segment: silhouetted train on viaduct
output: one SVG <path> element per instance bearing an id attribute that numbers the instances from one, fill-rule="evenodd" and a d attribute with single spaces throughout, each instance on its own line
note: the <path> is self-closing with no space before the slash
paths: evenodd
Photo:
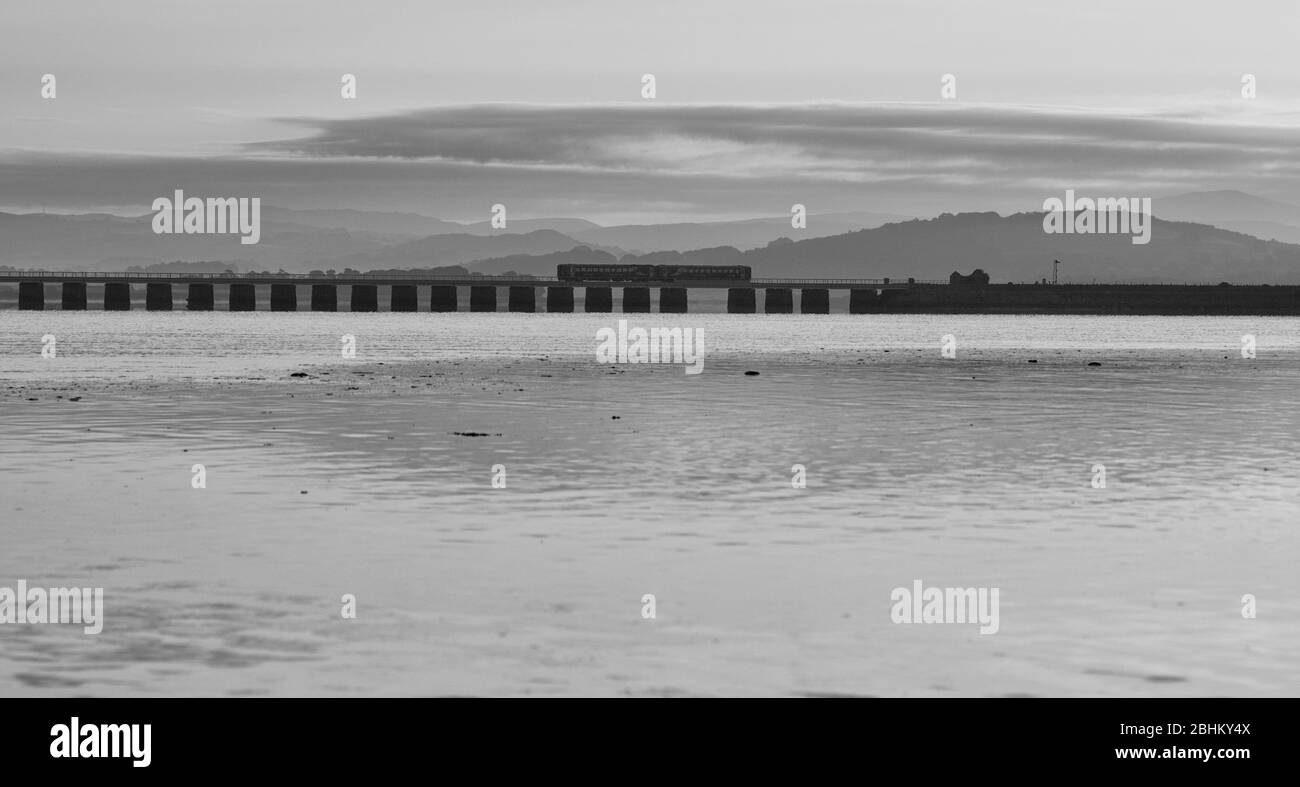
<path id="1" fill-rule="evenodd" d="M 557 268 L 557 279 L 566 282 L 628 282 L 721 281 L 750 281 L 752 273 L 750 266 L 654 265 L 618 265 L 559 264 Z"/>

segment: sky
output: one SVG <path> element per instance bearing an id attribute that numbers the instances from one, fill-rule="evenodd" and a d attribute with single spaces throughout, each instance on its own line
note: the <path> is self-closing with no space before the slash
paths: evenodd
<path id="1" fill-rule="evenodd" d="M 785 215 L 796 202 L 815 214 L 861 210 L 919 215 L 961 210 L 1033 211 L 1068 188 L 1101 195 L 1156 197 L 1200 190 L 1233 189 L 1300 204 L 1300 3 L 1290 0 L 1099 2 L 831 2 L 556 0 L 552 2 L 254 2 L 6 0 L 0 7 L 0 210 L 145 214 L 154 198 L 181 189 L 194 196 L 258 196 L 280 207 L 397 210 L 465 221 L 485 220 L 498 202 L 514 217 L 577 216 L 609 224 Z M 342 75 L 356 75 L 357 98 L 341 97 Z M 43 75 L 55 75 L 56 98 L 42 98 Z M 1256 97 L 1242 97 L 1242 75 L 1255 75 Z M 641 96 L 644 74 L 655 76 L 655 98 Z M 955 98 L 941 95 L 945 74 L 955 77 Z"/>

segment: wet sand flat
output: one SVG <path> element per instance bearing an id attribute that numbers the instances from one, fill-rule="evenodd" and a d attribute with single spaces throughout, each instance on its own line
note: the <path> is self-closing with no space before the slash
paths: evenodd
<path id="1" fill-rule="evenodd" d="M 1067 340 L 1097 323 L 1068 323 L 1027 351 L 989 340 L 948 361 L 926 345 L 932 325 L 921 325 L 913 342 L 774 331 L 747 344 L 722 334 L 698 377 L 673 366 L 602 366 L 582 352 L 535 353 L 527 334 L 500 352 L 302 363 L 270 350 L 211 375 L 113 372 L 88 360 L 78 375 L 34 371 L 8 338 L 0 387 L 0 461 L 6 522 L 0 582 L 104 586 L 108 615 L 97 638 L 60 626 L 0 627 L 0 695 L 264 694 L 933 695 L 1295 695 L 1300 604 L 1293 593 L 1300 466 L 1293 449 L 1300 430 L 1300 355 L 1287 346 L 1247 364 L 1203 343 L 1167 347 L 1131 334 L 1086 351 Z M 920 578 L 928 584 L 1001 588 L 1000 631 L 983 637 L 972 625 L 892 624 L 889 592 Z M 1244 593 L 1259 597 L 1259 618 L 1241 618 Z M 341 619 L 340 598 L 356 595 L 357 619 Z M 792 464 L 807 467 L 807 489 L 791 488 Z M 1107 464 L 1107 488 L 1091 488 L 1094 463 Z M 207 489 L 191 488 L 193 464 L 206 466 Z M 643 594 L 656 595 L 656 619 L 642 619 Z M 493 488 L 494 465 L 505 466 L 506 488 Z"/>

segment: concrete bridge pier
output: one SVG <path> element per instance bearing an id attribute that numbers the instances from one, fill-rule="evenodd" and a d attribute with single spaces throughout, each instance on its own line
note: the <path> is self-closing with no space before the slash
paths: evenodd
<path id="1" fill-rule="evenodd" d="M 623 292 L 623 313 L 651 313 L 650 287 L 624 287 Z"/>
<path id="2" fill-rule="evenodd" d="M 297 286 L 292 284 L 271 284 L 270 305 L 271 311 L 297 311 Z"/>
<path id="3" fill-rule="evenodd" d="M 508 293 L 508 311 L 513 312 L 534 313 L 536 309 L 536 288 L 531 286 L 510 286 Z"/>
<path id="4" fill-rule="evenodd" d="M 251 283 L 232 283 L 229 288 L 229 311 L 233 312 L 256 311 L 256 298 L 255 285 Z"/>
<path id="5" fill-rule="evenodd" d="M 456 312 L 458 307 L 456 286 L 435 285 L 431 286 L 430 307 L 431 312 Z"/>
<path id="6" fill-rule="evenodd" d="M 311 311 L 337 312 L 337 286 L 330 284 L 313 284 L 311 295 Z"/>
<path id="7" fill-rule="evenodd" d="M 416 285 L 392 285 L 390 293 L 390 312 L 418 312 L 418 289 Z"/>
<path id="8" fill-rule="evenodd" d="M 752 314 L 756 312 L 756 296 L 754 288 L 728 288 L 727 313 L 740 314 Z"/>
<path id="9" fill-rule="evenodd" d="M 688 304 L 687 289 L 683 287 L 662 287 L 660 291 L 660 313 L 667 313 L 684 314 L 688 312 Z"/>
<path id="10" fill-rule="evenodd" d="M 212 311 L 214 307 L 214 285 L 209 283 L 192 283 L 188 285 L 187 300 L 187 310 L 194 311 Z"/>
<path id="11" fill-rule="evenodd" d="M 612 287 L 586 287 L 584 298 L 584 311 L 588 313 L 609 313 L 613 311 L 612 304 Z"/>
<path id="12" fill-rule="evenodd" d="M 377 285 L 363 284 L 355 284 L 351 286 L 350 303 L 350 312 L 378 312 L 378 290 Z"/>
<path id="13" fill-rule="evenodd" d="M 793 291 L 788 288 L 766 288 L 765 293 L 765 314 L 793 314 Z"/>
<path id="14" fill-rule="evenodd" d="M 894 299 L 905 295 L 911 294 L 911 291 L 907 291 L 894 289 L 885 289 L 880 291 L 877 302 L 879 307 L 878 310 L 882 312 L 888 311 L 889 302 Z"/>
<path id="15" fill-rule="evenodd" d="M 546 302 L 546 311 L 550 313 L 572 313 L 574 309 L 574 288 L 561 286 L 547 287 Z"/>
<path id="16" fill-rule="evenodd" d="M 877 295 L 875 289 L 854 289 L 850 291 L 850 297 L 849 310 L 850 314 L 865 314 L 872 313 L 875 309 L 877 301 Z"/>
<path id="17" fill-rule="evenodd" d="M 497 287 L 492 285 L 472 285 L 470 289 L 470 312 L 495 312 L 497 308 Z"/>
<path id="18" fill-rule="evenodd" d="M 44 310 L 44 282 L 37 281 L 35 282 L 19 282 L 19 297 L 18 301 L 20 310 Z"/>
<path id="19" fill-rule="evenodd" d="M 171 311 L 173 307 L 173 297 L 172 286 L 170 282 L 151 282 L 146 284 L 146 309 L 150 311 Z"/>
<path id="20" fill-rule="evenodd" d="M 829 290 L 821 288 L 806 288 L 801 290 L 800 311 L 804 314 L 829 314 L 830 310 L 829 303 Z"/>
<path id="21" fill-rule="evenodd" d="M 63 310 L 87 310 L 87 285 L 83 282 L 64 282 L 62 285 L 62 303 L 61 305 Z"/>
<path id="22" fill-rule="evenodd" d="M 104 311 L 129 311 L 131 307 L 131 288 L 129 283 L 121 282 L 110 282 L 105 284 L 104 295 Z"/>

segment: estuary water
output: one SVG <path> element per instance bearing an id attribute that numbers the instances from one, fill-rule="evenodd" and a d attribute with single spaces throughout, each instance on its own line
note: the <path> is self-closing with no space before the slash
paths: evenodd
<path id="1" fill-rule="evenodd" d="M 1289 318 L 817 315 L 630 315 L 0 312 L 0 586 L 103 587 L 104 629 L 94 636 L 73 625 L 0 624 L 0 696 L 41 695 L 1135 695 L 1298 695 L 1300 511 L 1300 320 Z M 702 331 L 703 373 L 688 376 L 681 365 L 597 364 L 597 330 L 636 325 Z M 997 633 L 969 623 L 893 623 L 891 593 L 918 580 L 930 586 L 999 589 Z M 343 616 L 344 596 L 355 597 L 355 617 Z"/>

